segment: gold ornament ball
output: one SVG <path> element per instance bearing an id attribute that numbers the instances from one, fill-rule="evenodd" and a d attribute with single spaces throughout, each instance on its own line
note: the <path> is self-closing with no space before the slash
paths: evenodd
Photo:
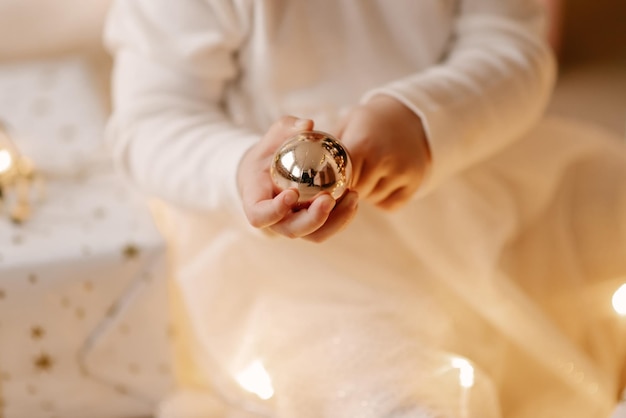
<path id="1" fill-rule="evenodd" d="M 352 165 L 348 152 L 341 142 L 328 133 L 317 131 L 304 131 L 287 140 L 279 149 L 274 156 L 270 170 L 272 180 L 279 191 L 291 188 L 297 189 L 299 193 L 299 205 L 309 204 L 318 193 L 327 192 L 336 200 L 340 198 L 350 186 L 352 174 Z"/>

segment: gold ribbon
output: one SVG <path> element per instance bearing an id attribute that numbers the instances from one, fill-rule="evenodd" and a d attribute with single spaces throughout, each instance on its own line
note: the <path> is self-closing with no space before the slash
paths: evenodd
<path id="1" fill-rule="evenodd" d="M 21 154 L 11 137 L 5 125 L 0 120 L 0 212 L 7 213 L 12 221 L 17 224 L 23 223 L 30 217 L 31 211 L 31 201 L 33 187 L 41 184 L 41 180 L 32 162 Z"/>

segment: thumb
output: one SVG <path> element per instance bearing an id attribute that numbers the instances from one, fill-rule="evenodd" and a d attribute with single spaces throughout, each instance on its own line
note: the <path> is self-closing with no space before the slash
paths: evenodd
<path id="1" fill-rule="evenodd" d="M 263 139 L 267 146 L 274 149 L 281 145 L 290 137 L 302 131 L 312 130 L 314 125 L 313 121 L 309 119 L 303 119 L 293 116 L 284 116 L 272 125 Z"/>

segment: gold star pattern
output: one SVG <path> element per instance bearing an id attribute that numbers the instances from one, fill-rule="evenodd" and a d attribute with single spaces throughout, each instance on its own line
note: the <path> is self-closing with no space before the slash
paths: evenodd
<path id="1" fill-rule="evenodd" d="M 142 276 L 143 281 L 147 283 L 151 283 L 153 280 L 153 278 L 151 274 L 147 272 L 145 274 L 144 272 L 143 278 Z"/>
<path id="2" fill-rule="evenodd" d="M 53 366 L 53 362 L 52 358 L 48 355 L 44 353 L 41 354 L 35 358 L 34 363 L 35 368 L 40 371 L 44 371 L 46 372 L 51 370 Z"/>
<path id="3" fill-rule="evenodd" d="M 73 141 L 76 137 L 77 128 L 73 125 L 64 125 L 59 128 L 58 133 L 58 138 L 61 140 L 65 142 L 69 142 Z"/>
<path id="4" fill-rule="evenodd" d="M 44 334 L 45 336 L 45 331 L 42 327 L 38 326 L 35 326 L 31 328 L 31 337 L 36 340 L 39 339 L 43 338 Z"/>
<path id="5" fill-rule="evenodd" d="M 123 257 L 127 260 L 131 260 L 136 258 L 140 255 L 140 250 L 137 246 L 132 244 L 128 244 L 122 249 L 122 253 Z"/>
<path id="6" fill-rule="evenodd" d="M 128 395 L 128 390 L 125 386 L 121 385 L 116 385 L 114 389 L 120 394 L 123 395 Z"/>
<path id="7" fill-rule="evenodd" d="M 105 209 L 101 207 L 98 207 L 94 209 L 93 213 L 93 217 L 96 219 L 103 219 L 106 217 L 106 213 Z"/>
<path id="8" fill-rule="evenodd" d="M 52 401 L 48 400 L 45 400 L 40 403 L 40 405 L 41 409 L 48 412 L 51 412 L 55 410 L 55 405 Z"/>
<path id="9" fill-rule="evenodd" d="M 178 330 L 175 325 L 169 323 L 166 329 L 166 337 L 171 340 L 177 338 L 178 336 Z"/>
<path id="10" fill-rule="evenodd" d="M 76 308 L 75 313 L 76 318 L 80 320 L 85 318 L 85 313 L 84 309 L 79 307 L 80 308 Z"/>
<path id="11" fill-rule="evenodd" d="M 129 363 L 128 369 L 129 373 L 135 375 L 140 374 L 141 369 L 140 368 L 137 364 L 133 363 L 131 363 L 130 365 Z"/>
<path id="12" fill-rule="evenodd" d="M 28 214 L 27 210 L 25 206 L 19 206 L 12 212 L 10 216 L 10 220 L 13 224 L 17 226 L 21 226 L 27 218 Z"/>
<path id="13" fill-rule="evenodd" d="M 34 116 L 38 116 L 39 117 L 43 116 L 47 114 L 50 108 L 50 104 L 49 101 L 44 98 L 38 98 L 32 105 L 31 111 Z"/>
<path id="14" fill-rule="evenodd" d="M 58 72 L 56 68 L 46 67 L 41 70 L 39 77 L 39 84 L 42 89 L 47 89 L 54 86 L 58 77 Z"/>
<path id="15" fill-rule="evenodd" d="M 83 287 L 86 292 L 91 292 L 93 289 L 93 283 L 90 281 L 86 281 L 83 283 Z"/>
<path id="16" fill-rule="evenodd" d="M 124 335 L 128 335 L 130 332 L 130 327 L 126 324 L 121 324 L 119 328 L 119 332 Z"/>
<path id="17" fill-rule="evenodd" d="M 114 304 L 108 308 L 105 315 L 108 317 L 111 317 L 115 315 L 118 311 L 119 307 L 117 303 L 115 304 Z"/>

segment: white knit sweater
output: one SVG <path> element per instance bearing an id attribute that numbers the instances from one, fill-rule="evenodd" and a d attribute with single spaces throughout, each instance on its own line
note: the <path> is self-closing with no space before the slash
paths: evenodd
<path id="1" fill-rule="evenodd" d="M 423 118 L 434 157 L 433 171 L 423 193 L 457 172 L 488 157 L 520 137 L 538 119 L 548 99 L 554 77 L 553 59 L 541 35 L 542 12 L 536 2 L 524 0 L 484 0 L 304 1 L 188 1 L 140 0 L 115 2 L 107 32 L 108 43 L 117 55 L 114 84 L 114 114 L 109 134 L 117 159 L 133 180 L 149 192 L 181 204 L 198 208 L 239 207 L 235 186 L 235 170 L 242 155 L 272 123 L 284 114 L 313 118 L 320 129 L 333 130 L 334 122 L 351 106 L 378 93 L 395 96 Z"/>

